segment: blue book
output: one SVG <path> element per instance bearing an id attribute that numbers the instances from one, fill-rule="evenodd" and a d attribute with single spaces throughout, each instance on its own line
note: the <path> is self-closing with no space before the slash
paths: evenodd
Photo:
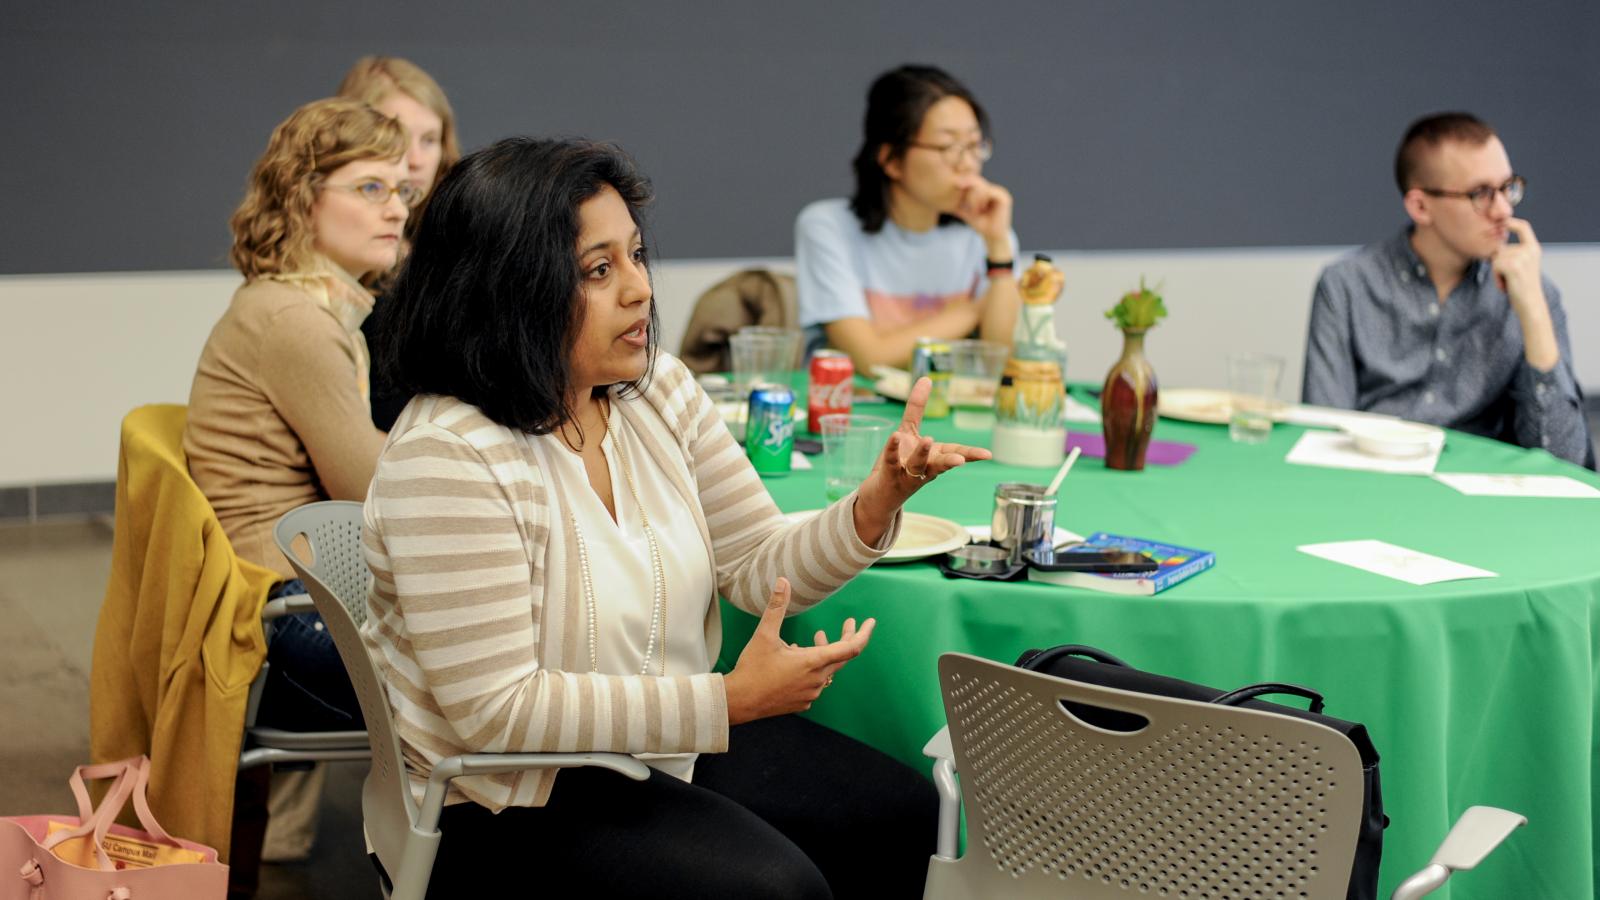
<path id="1" fill-rule="evenodd" d="M 1215 553 L 1097 531 L 1084 542 L 1084 547 L 1130 550 L 1144 554 L 1161 565 L 1156 573 L 1098 573 L 1065 571 L 1049 572 L 1029 567 L 1028 580 L 1111 593 L 1151 596 L 1212 567 L 1215 563 Z"/>

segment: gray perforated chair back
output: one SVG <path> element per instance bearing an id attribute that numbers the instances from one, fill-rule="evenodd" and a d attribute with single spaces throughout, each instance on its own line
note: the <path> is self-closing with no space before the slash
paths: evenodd
<path id="1" fill-rule="evenodd" d="M 360 624 L 365 622 L 371 574 L 361 548 L 363 505 L 347 501 L 326 501 L 305 505 L 286 514 L 276 525 L 273 537 L 300 577 L 331 634 L 356 693 L 366 725 L 372 750 L 371 769 L 363 789 L 363 811 L 368 838 L 386 866 L 403 857 L 403 850 L 418 813 L 410 790 L 389 703 L 376 667 L 360 635 Z M 307 564 L 292 549 L 296 538 L 302 535 L 309 545 L 312 558 Z"/>
<path id="2" fill-rule="evenodd" d="M 1156 697 L 1073 682 L 962 654 L 945 654 L 939 660 L 940 680 L 968 826 L 967 852 L 958 859 L 933 858 L 925 897 L 1176 898 L 1345 898 L 1362 805 L 1362 765 L 1355 747 L 1341 734 L 1314 722 L 1253 710 Z M 1130 712 L 1147 722 L 1133 733 L 1112 732 L 1090 725 L 1070 712 L 1063 702 Z"/>

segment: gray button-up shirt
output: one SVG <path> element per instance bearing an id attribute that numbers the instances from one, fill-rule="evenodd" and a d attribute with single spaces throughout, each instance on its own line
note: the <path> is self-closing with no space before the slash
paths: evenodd
<path id="1" fill-rule="evenodd" d="M 1459 285 L 1441 302 L 1425 267 L 1410 245 L 1409 226 L 1391 239 L 1368 246 L 1327 266 L 1317 284 L 1311 313 L 1302 396 L 1306 403 L 1391 414 L 1537 448 L 1581 465 L 1589 460 L 1589 440 L 1581 395 L 1573 372 L 1565 314 L 1556 285 L 1541 275 L 1561 359 L 1550 372 L 1540 372 L 1525 361 L 1522 328 L 1505 292 L 1498 288 L 1487 260 L 1474 261 Z"/>

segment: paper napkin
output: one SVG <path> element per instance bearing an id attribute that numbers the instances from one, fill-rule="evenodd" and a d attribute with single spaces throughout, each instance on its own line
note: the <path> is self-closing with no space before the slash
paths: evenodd
<path id="1" fill-rule="evenodd" d="M 1467 495 L 1485 496 L 1600 499 L 1600 489 L 1571 477 L 1556 475 L 1538 475 L 1445 473 L 1432 476 L 1437 480 Z"/>
<path id="2" fill-rule="evenodd" d="M 1437 450 L 1420 457 L 1399 459 L 1370 455 L 1357 450 L 1352 439 L 1348 435 L 1338 432 L 1306 431 L 1286 456 L 1286 461 L 1293 464 L 1362 470 L 1386 473 L 1426 475 L 1433 473 L 1439 454 Z"/>
<path id="3" fill-rule="evenodd" d="M 1196 451 L 1196 445 L 1184 443 L 1153 440 L 1148 445 L 1145 457 L 1146 463 L 1154 465 L 1174 466 L 1184 462 Z M 1097 458 L 1104 458 L 1106 451 L 1104 435 L 1079 432 L 1068 432 L 1065 446 L 1068 452 L 1075 446 L 1080 448 L 1082 455 Z"/>
<path id="4" fill-rule="evenodd" d="M 1298 547 L 1299 551 L 1325 559 L 1417 585 L 1478 578 L 1497 577 L 1497 573 L 1412 550 L 1377 540 L 1354 540 L 1348 541 L 1303 545 Z"/>

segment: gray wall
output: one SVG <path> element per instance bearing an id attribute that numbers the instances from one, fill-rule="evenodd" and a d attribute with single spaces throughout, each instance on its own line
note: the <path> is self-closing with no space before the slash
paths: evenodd
<path id="1" fill-rule="evenodd" d="M 633 152 L 658 184 L 655 252 L 673 258 L 789 255 L 793 215 L 810 199 L 847 194 L 865 89 L 873 74 L 904 60 L 935 62 L 967 81 L 991 112 L 998 152 L 987 173 L 1018 194 L 1016 226 L 1024 246 L 1096 249 L 1356 244 L 1387 232 L 1402 220 L 1389 173 L 1394 144 L 1413 116 L 1442 108 L 1470 108 L 1497 125 L 1531 190 L 1523 209 L 1544 241 L 1600 241 L 1600 115 L 1600 3 L 1350 2 L 1115 0 L 988 4 L 940 0 L 880 8 L 857 2 L 747 3 L 482 3 L 453 8 L 411 0 L 375 5 L 282 0 L 275 5 L 184 4 L 168 0 L 94 8 L 6 1 L 0 11 L 0 79 L 6 101 L 0 137 L 0 273 L 225 268 L 228 216 L 271 127 L 301 102 L 331 93 L 349 62 L 371 51 L 405 55 L 434 73 L 453 99 L 468 148 L 514 133 L 565 133 L 615 140 Z"/>

